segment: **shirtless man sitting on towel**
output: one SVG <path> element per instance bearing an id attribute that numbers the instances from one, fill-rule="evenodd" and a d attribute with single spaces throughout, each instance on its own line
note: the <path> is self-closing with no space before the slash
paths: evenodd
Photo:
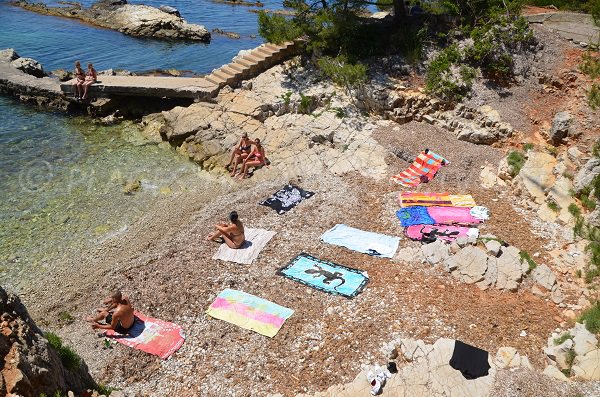
<path id="1" fill-rule="evenodd" d="M 86 318 L 86 321 L 91 323 L 92 328 L 96 329 L 113 330 L 120 334 L 127 334 L 133 326 L 135 322 L 134 309 L 128 297 L 123 297 L 121 291 L 115 289 L 111 294 L 103 303 L 108 306 L 97 309 L 97 315 Z M 100 323 L 103 319 L 105 323 Z"/>

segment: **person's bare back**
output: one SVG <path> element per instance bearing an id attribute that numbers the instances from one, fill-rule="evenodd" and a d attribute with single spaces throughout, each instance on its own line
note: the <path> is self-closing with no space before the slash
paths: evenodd
<path id="1" fill-rule="evenodd" d="M 98 309 L 97 315 L 93 317 L 88 317 L 86 320 L 92 323 L 92 328 L 97 329 L 111 329 L 122 334 L 126 334 L 133 326 L 135 322 L 134 308 L 128 297 L 123 297 L 120 291 L 114 291 L 108 299 L 103 302 L 109 306 L 105 309 Z M 105 320 L 105 324 L 99 323 L 100 320 Z"/>

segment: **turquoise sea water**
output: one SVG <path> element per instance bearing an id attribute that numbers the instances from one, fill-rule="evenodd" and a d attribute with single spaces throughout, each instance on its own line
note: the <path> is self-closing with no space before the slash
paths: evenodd
<path id="1" fill-rule="evenodd" d="M 125 231 L 158 196 L 180 190 L 202 188 L 197 166 L 167 148 L 144 144 L 133 126 L 124 125 L 109 127 L 97 125 L 87 118 L 43 111 L 5 97 L 0 97 L 0 284 L 16 285 L 20 279 L 40 268 L 49 268 L 66 256 L 108 237 Z M 73 20 L 39 15 L 11 6 L 4 0 L 0 0 L 0 48 L 14 48 L 20 55 L 33 58 L 41 62 L 46 70 L 61 68 L 71 69 L 74 61 L 93 62 L 98 70 L 114 68 L 142 71 L 160 68 L 178 68 L 204 74 L 228 62 L 242 49 L 252 48 L 263 42 L 260 37 L 250 37 L 257 34 L 256 17 L 247 7 L 224 5 L 205 0 L 178 0 L 167 2 L 148 0 L 144 4 L 159 6 L 164 3 L 176 7 L 189 22 L 203 24 L 210 30 L 217 28 L 234 31 L 242 35 L 242 39 L 234 40 L 214 35 L 211 44 L 171 42 L 134 38 L 109 30 L 95 28 Z M 123 185 L 134 180 L 142 180 L 142 190 L 134 195 L 123 194 Z M 280 2 L 265 1 L 265 8 L 280 8 Z"/>

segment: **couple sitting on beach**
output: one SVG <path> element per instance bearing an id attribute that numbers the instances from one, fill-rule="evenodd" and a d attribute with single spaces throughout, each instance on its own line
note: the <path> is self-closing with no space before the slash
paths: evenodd
<path id="1" fill-rule="evenodd" d="M 258 167 L 267 164 L 266 154 L 264 148 L 261 144 L 260 139 L 257 138 L 253 141 L 249 139 L 247 133 L 244 132 L 238 144 L 233 148 L 229 164 L 225 167 L 228 169 L 232 167 L 230 175 L 233 177 L 237 175 L 241 179 L 248 178 L 248 169 L 251 167 Z M 237 168 L 241 164 L 240 170 L 238 173 Z"/>
<path id="2" fill-rule="evenodd" d="M 86 100 L 89 87 L 91 85 L 97 81 L 97 75 L 96 71 L 91 63 L 88 64 L 88 68 L 87 73 L 84 72 L 79 61 L 76 61 L 75 64 L 74 77 L 75 75 L 75 81 L 73 84 L 73 89 L 74 95 L 77 99 Z"/>

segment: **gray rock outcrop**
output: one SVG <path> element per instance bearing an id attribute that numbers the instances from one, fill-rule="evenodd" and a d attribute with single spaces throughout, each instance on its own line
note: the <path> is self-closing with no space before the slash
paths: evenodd
<path id="1" fill-rule="evenodd" d="M 27 74 L 40 78 L 46 76 L 42 66 L 39 62 L 33 59 L 29 58 L 17 58 L 11 62 L 11 66 L 22 71 Z"/>
<path id="2" fill-rule="evenodd" d="M 574 189 L 576 193 L 579 193 L 590 184 L 595 177 L 600 174 L 600 158 L 596 157 L 592 157 L 579 171 L 576 176 L 574 182 Z"/>
<path id="3" fill-rule="evenodd" d="M 0 356 L 3 361 L 0 379 L 0 394 L 5 395 L 25 396 L 54 395 L 56 391 L 72 390 L 78 393 L 94 387 L 95 383 L 90 376 L 86 365 L 81 359 L 77 368 L 67 369 L 56 351 L 50 347 L 42 332 L 36 325 L 19 299 L 16 295 L 8 293 L 0 286 Z"/>
<path id="4" fill-rule="evenodd" d="M 211 37 L 210 33 L 204 26 L 188 23 L 169 8 L 169 12 L 150 6 L 135 4 L 129 4 L 124 0 L 115 1 L 111 0 L 98 1 L 89 8 L 83 8 L 79 5 L 63 7 L 49 7 L 41 3 L 30 3 L 26 1 L 18 1 L 12 4 L 28 10 L 46 15 L 51 15 L 77 19 L 98 26 L 115 30 L 133 36 L 167 39 L 194 40 L 198 41 L 209 42 Z"/>
<path id="5" fill-rule="evenodd" d="M 550 140 L 554 145 L 559 144 L 568 136 L 570 127 L 572 122 L 572 115 L 568 112 L 563 111 L 557 113 L 554 117 L 551 128 L 548 134 Z"/>
<path id="6" fill-rule="evenodd" d="M 8 49 L 0 50 L 0 60 L 2 60 L 10 62 L 20 57 L 13 48 L 8 48 Z"/>

